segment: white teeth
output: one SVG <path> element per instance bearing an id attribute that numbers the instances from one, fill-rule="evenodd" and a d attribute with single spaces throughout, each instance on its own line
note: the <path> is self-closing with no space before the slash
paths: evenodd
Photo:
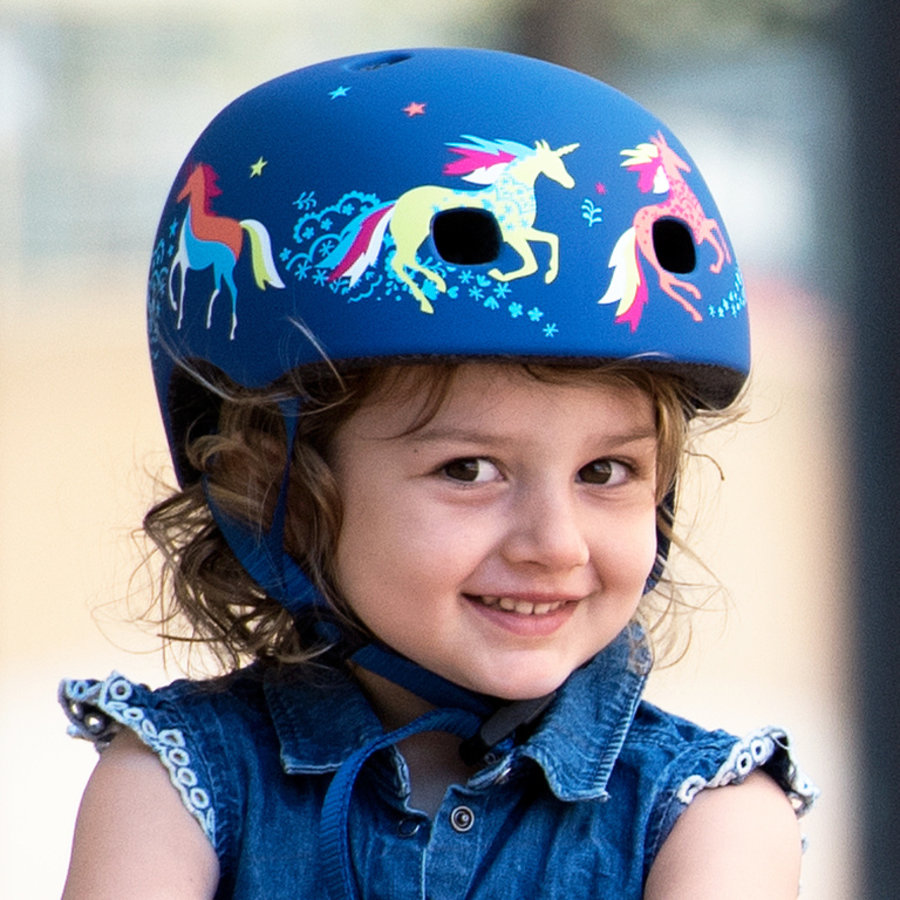
<path id="1" fill-rule="evenodd" d="M 525 615 L 546 615 L 559 609 L 564 605 L 564 601 L 559 601 L 547 603 L 538 603 L 501 596 L 491 596 L 483 595 L 477 598 L 481 603 L 489 607 L 498 607 L 505 611 Z"/>

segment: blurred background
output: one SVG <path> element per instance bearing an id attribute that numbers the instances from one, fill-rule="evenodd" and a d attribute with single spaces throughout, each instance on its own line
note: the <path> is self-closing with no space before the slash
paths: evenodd
<path id="1" fill-rule="evenodd" d="M 683 661 L 652 676 L 651 698 L 702 723 L 743 733 L 770 722 L 787 726 L 804 769 L 822 788 L 822 801 L 807 820 L 803 897 L 824 900 L 897 895 L 865 890 L 861 872 L 873 872 L 865 841 L 866 721 L 857 685 L 871 677 L 855 646 L 862 631 L 854 599 L 864 562 L 852 498 L 860 468 L 848 405 L 859 389 L 850 358 L 856 338 L 846 301 L 856 260 L 850 197 L 861 89 L 852 61 L 876 48 L 864 28 L 848 42 L 848 21 L 879 17 L 879 3 L 843 0 L 492 0 L 252 0 L 5 0 L 0 8 L 0 842 L 0 898 L 52 898 L 62 890 L 77 804 L 95 758 L 90 746 L 69 740 L 53 695 L 62 676 L 104 676 L 111 668 L 156 685 L 181 673 L 175 664 L 164 668 L 155 639 L 124 621 L 149 596 L 133 532 L 151 498 L 171 479 L 144 346 L 144 282 L 157 216 L 181 161 L 203 126 L 232 98 L 267 78 L 320 59 L 386 47 L 465 44 L 521 51 L 573 66 L 615 84 L 667 121 L 691 151 L 713 190 L 745 271 L 753 329 L 755 374 L 747 422 L 713 437 L 708 447 L 717 464 L 700 464 L 682 515 L 693 545 L 725 586 L 695 617 L 691 646 Z M 896 54 L 879 64 L 895 80 Z M 883 177 L 898 165 L 878 162 Z"/>

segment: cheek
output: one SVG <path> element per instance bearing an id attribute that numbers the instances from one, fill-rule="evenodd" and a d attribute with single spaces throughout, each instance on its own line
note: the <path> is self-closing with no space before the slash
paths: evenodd
<path id="1" fill-rule="evenodd" d="M 597 551 L 607 579 L 616 578 L 624 584 L 643 586 L 655 563 L 658 545 L 655 509 L 650 513 L 646 512 L 627 518 L 621 518 L 610 527 L 615 535 L 614 540 L 609 540 L 609 531 L 605 536 L 605 540 L 601 537 Z"/>
<path id="2" fill-rule="evenodd" d="M 383 560 L 383 549 L 380 542 L 385 533 L 377 528 L 369 528 L 365 521 L 345 513 L 345 519 L 338 537 L 334 563 L 336 585 L 343 596 L 355 609 L 357 597 L 366 593 L 369 581 L 377 581 L 380 575 L 379 567 Z"/>
<path id="3" fill-rule="evenodd" d="M 395 594 L 422 570 L 428 558 L 424 545 L 427 541 L 428 531 L 416 518 L 415 510 L 400 511 L 376 491 L 368 491 L 364 497 L 348 494 L 345 499 L 343 521 L 336 548 L 334 567 L 336 586 L 349 605 L 360 614 L 368 606 L 382 602 L 384 597 Z"/>

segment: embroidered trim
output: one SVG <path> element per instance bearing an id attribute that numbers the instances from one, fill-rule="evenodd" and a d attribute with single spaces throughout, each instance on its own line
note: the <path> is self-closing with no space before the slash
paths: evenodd
<path id="1" fill-rule="evenodd" d="M 106 681 L 82 680 L 64 680 L 60 688 L 60 699 L 72 723 L 68 729 L 69 735 L 90 741 L 100 750 L 104 749 L 122 726 L 129 728 L 156 754 L 169 773 L 170 780 L 179 793 L 186 809 L 197 819 L 208 839 L 214 843 L 215 827 L 215 811 L 212 806 L 210 793 L 203 784 L 191 764 L 192 760 L 182 730 L 175 728 L 158 729 L 143 709 L 129 703 L 134 692 L 134 685 L 118 673 L 113 673 Z"/>
<path id="2" fill-rule="evenodd" d="M 712 777 L 708 779 L 696 774 L 689 777 L 679 786 L 676 797 L 687 806 L 701 790 L 742 782 L 754 770 L 764 767 L 775 777 L 790 799 L 798 817 L 809 811 L 819 794 L 819 790 L 797 767 L 790 753 L 790 737 L 784 730 L 776 728 L 765 728 L 752 733 L 734 744 L 727 759 Z"/>

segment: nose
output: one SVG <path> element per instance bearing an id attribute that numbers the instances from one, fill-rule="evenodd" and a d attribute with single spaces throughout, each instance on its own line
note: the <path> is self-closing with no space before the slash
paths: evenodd
<path id="1" fill-rule="evenodd" d="M 529 563 L 554 571 L 565 571 L 586 565 L 591 555 L 582 518 L 579 514 L 577 498 L 570 493 L 546 488 L 524 492 L 510 508 L 503 546 L 503 555 L 510 563 L 519 564 Z"/>

